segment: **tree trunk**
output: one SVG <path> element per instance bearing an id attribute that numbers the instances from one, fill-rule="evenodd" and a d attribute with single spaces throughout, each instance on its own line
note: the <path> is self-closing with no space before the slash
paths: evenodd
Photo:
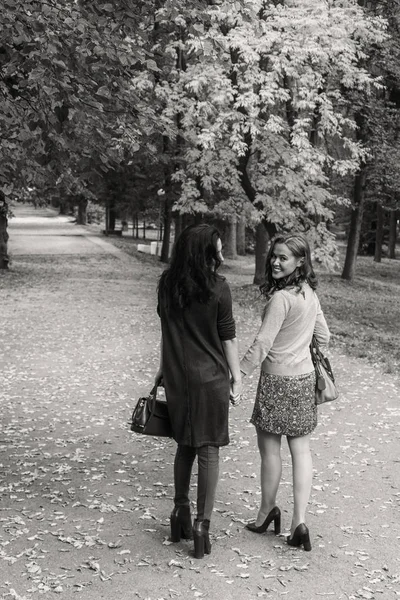
<path id="1" fill-rule="evenodd" d="M 257 196 L 256 189 L 254 188 L 247 169 L 251 154 L 252 140 L 252 136 L 250 132 L 247 132 L 244 137 L 247 148 L 245 153 L 241 155 L 237 166 L 239 173 L 240 184 L 244 192 L 249 200 L 255 208 L 265 215 L 263 204 L 259 201 L 257 201 Z M 275 224 L 268 221 L 266 216 L 264 216 L 263 221 L 264 226 L 268 234 L 269 238 L 271 238 L 278 232 Z"/>
<path id="2" fill-rule="evenodd" d="M 244 217 L 240 216 L 237 223 L 237 253 L 243 257 L 246 253 L 246 221 Z"/>
<path id="3" fill-rule="evenodd" d="M 161 255 L 161 262 L 168 263 L 169 261 L 171 232 L 172 214 L 172 207 L 174 203 L 173 194 L 173 188 L 171 178 L 171 167 L 167 164 L 165 168 L 164 175 L 165 184 L 164 185 L 165 192 L 164 203 L 164 218 L 163 216 L 164 228 Z M 177 129 L 175 155 L 176 163 L 172 169 L 173 172 L 178 166 L 178 158 L 180 158 L 183 152 L 183 148 L 185 144 L 184 139 L 180 133 L 182 126 L 182 121 L 183 115 L 179 112 L 176 116 L 176 123 Z M 176 48 L 176 67 L 178 71 L 186 71 L 186 61 L 184 52 L 182 48 Z M 170 142 L 167 136 L 163 136 L 163 151 L 165 155 L 170 151 Z M 181 41 L 184 42 L 184 34 L 182 28 L 181 35 Z"/>
<path id="4" fill-rule="evenodd" d="M 268 234 L 266 228 L 262 222 L 257 225 L 256 230 L 255 260 L 255 273 L 253 281 L 254 284 L 260 285 L 264 283 L 265 277 L 266 260 L 268 252 Z"/>
<path id="5" fill-rule="evenodd" d="M 109 208 L 109 229 L 110 231 L 114 231 L 115 230 L 116 220 L 116 213 L 115 208 L 112 204 Z"/>
<path id="6" fill-rule="evenodd" d="M 359 247 L 362 221 L 365 201 L 364 187 L 366 176 L 366 168 L 364 164 L 360 169 L 355 178 L 353 194 L 353 205 L 346 254 L 344 267 L 341 277 L 347 280 L 352 280 L 355 272 L 356 260 Z"/>
<path id="7" fill-rule="evenodd" d="M 377 214 L 376 237 L 375 249 L 374 262 L 381 262 L 382 256 L 383 232 L 384 216 L 384 212 L 381 204 L 378 201 L 377 206 Z"/>
<path id="8" fill-rule="evenodd" d="M 227 236 L 225 240 L 224 247 L 224 253 L 227 258 L 233 258 L 233 259 L 237 258 L 237 250 L 236 252 L 237 240 L 236 236 L 237 220 L 236 215 L 230 215 L 228 218 Z"/>
<path id="9" fill-rule="evenodd" d="M 88 201 L 85 197 L 80 197 L 78 203 L 78 211 L 76 223 L 79 225 L 87 225 L 87 211 Z"/>
<path id="10" fill-rule="evenodd" d="M 183 229 L 183 219 L 181 214 L 180 213 L 176 213 L 174 217 L 174 242 L 175 240 L 175 243 Z"/>
<path id="11" fill-rule="evenodd" d="M 132 236 L 133 238 L 138 237 L 137 232 L 137 216 L 135 212 L 133 212 L 132 215 Z M 136 233 L 136 237 L 135 235 Z"/>
<path id="12" fill-rule="evenodd" d="M 8 242 L 9 236 L 7 231 L 8 221 L 6 214 L 6 208 L 3 209 L 2 205 L 0 203 L 0 269 L 4 270 L 8 268 L 9 259 L 8 252 Z"/>
<path id="13" fill-rule="evenodd" d="M 194 219 L 192 215 L 187 214 L 183 214 L 182 217 L 182 230 L 184 229 L 193 223 L 194 223 Z"/>
<path id="14" fill-rule="evenodd" d="M 105 228 L 104 232 L 107 236 L 107 234 L 109 227 L 109 211 L 108 202 L 106 202 L 105 208 L 105 212 L 104 216 L 105 220 Z"/>
<path id="15" fill-rule="evenodd" d="M 389 237 L 389 259 L 396 259 L 396 251 L 397 231 L 397 227 L 398 211 L 394 210 L 391 210 L 390 213 Z"/>
<path id="16" fill-rule="evenodd" d="M 165 196 L 164 204 L 163 217 L 164 230 L 163 237 L 160 262 L 168 263 L 169 259 L 170 242 L 170 238 L 172 217 L 172 210 L 173 200 L 167 192 Z"/>

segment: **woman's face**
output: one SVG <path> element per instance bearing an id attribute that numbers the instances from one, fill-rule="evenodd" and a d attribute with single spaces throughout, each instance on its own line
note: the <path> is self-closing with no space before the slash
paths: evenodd
<path id="1" fill-rule="evenodd" d="M 282 243 L 276 243 L 271 256 L 271 263 L 272 277 L 275 279 L 281 279 L 293 273 L 297 267 L 301 265 L 304 259 L 295 257 L 286 244 Z"/>
<path id="2" fill-rule="evenodd" d="M 222 263 L 224 262 L 224 258 L 222 254 L 222 243 L 220 238 L 218 238 L 216 244 L 217 257 L 221 262 Z"/>

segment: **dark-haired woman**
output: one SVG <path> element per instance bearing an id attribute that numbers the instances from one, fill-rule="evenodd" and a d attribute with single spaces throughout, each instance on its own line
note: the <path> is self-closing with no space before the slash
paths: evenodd
<path id="1" fill-rule="evenodd" d="M 175 542 L 182 538 L 194 538 L 195 557 L 200 558 L 211 551 L 209 531 L 219 473 L 219 448 L 229 443 L 228 426 L 229 402 L 235 403 L 239 399 L 241 388 L 241 377 L 230 289 L 225 279 L 216 272 L 223 260 L 221 239 L 218 230 L 212 226 L 202 224 L 187 227 L 176 241 L 170 265 L 161 275 L 158 291 L 158 310 L 161 320 L 162 335 L 160 368 L 155 379 L 156 383 L 163 381 L 174 437 L 178 444 L 174 465 L 174 482 L 175 486 L 174 507 L 171 516 L 171 540 Z M 189 489 L 193 462 L 198 457 L 197 515 L 192 528 L 189 495 Z"/>
<path id="2" fill-rule="evenodd" d="M 275 534 L 280 533 L 281 513 L 276 504 L 276 497 L 281 477 L 282 467 L 280 452 L 282 434 L 287 437 L 292 460 L 293 489 L 294 507 L 288 544 L 292 546 L 303 546 L 305 550 L 311 550 L 309 530 L 305 524 L 305 518 L 312 482 L 312 461 L 309 444 L 310 435 L 317 425 L 317 407 L 315 403 L 315 375 L 309 347 L 313 334 L 320 344 L 328 344 L 330 335 L 316 292 L 317 282 L 312 265 L 309 244 L 302 234 L 278 235 L 272 240 L 267 259 L 265 284 L 260 288 L 267 300 L 260 329 L 254 341 L 241 362 L 241 373 L 248 375 L 261 364 L 261 372 L 251 421 L 256 428 L 261 461 L 261 504 L 256 521 L 245 526 L 250 530 L 262 534 L 273 521 Z"/>

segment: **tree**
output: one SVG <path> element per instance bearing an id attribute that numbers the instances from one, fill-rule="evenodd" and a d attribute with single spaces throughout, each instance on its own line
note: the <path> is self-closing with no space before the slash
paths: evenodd
<path id="1" fill-rule="evenodd" d="M 396 210 L 400 179 L 398 168 L 398 159 L 400 155 L 400 18 L 399 7 L 391 0 L 385 0 L 377 3 L 367 3 L 370 14 L 384 16 L 388 25 L 388 33 L 379 44 L 375 45 L 368 59 L 364 58 L 369 71 L 379 74 L 381 78 L 381 87 L 374 90 L 374 94 L 360 94 L 359 90 L 349 94 L 349 110 L 353 110 L 358 124 L 358 137 L 368 150 L 368 155 L 355 179 L 351 211 L 351 219 L 346 256 L 342 277 L 346 279 L 352 279 L 355 272 L 357 254 L 359 250 L 363 219 L 370 211 L 364 211 L 365 202 L 377 203 L 378 221 L 375 233 L 378 237 L 375 241 L 375 259 L 380 261 L 382 246 L 382 207 Z M 370 223 L 364 223 L 364 229 L 371 230 Z"/>
<path id="2" fill-rule="evenodd" d="M 0 269 L 7 269 L 8 267 L 9 260 L 7 247 L 8 243 L 8 235 L 7 231 L 8 215 L 8 206 L 5 200 L 5 197 L 2 191 L 0 189 Z"/>
<path id="3" fill-rule="evenodd" d="M 186 29 L 187 36 L 183 46 L 187 57 L 186 71 L 171 71 L 171 77 L 159 84 L 156 92 L 164 104 L 162 119 L 172 128 L 177 114 L 183 115 L 180 131 L 185 140 L 184 162 L 173 178 L 180 183 L 181 192 L 175 207 L 184 212 L 205 212 L 215 205 L 216 197 L 229 198 L 233 212 L 238 203 L 250 201 L 259 211 L 271 235 L 278 229 L 304 229 L 316 244 L 316 257 L 333 265 L 336 259 L 334 239 L 326 225 L 332 219 L 335 202 L 341 202 L 330 186 L 330 173 L 344 174 L 356 171 L 365 156 L 365 148 L 354 136 L 355 122 L 352 114 L 348 115 L 345 89 L 370 89 L 375 79 L 361 66 L 359 57 L 367 52 L 368 47 L 383 40 L 384 23 L 366 15 L 356 2 L 329 3 L 293 0 L 276 4 L 256 1 L 248 4 L 226 2 L 208 3 L 165 2 L 159 14 L 165 22 L 177 22 Z M 170 45 L 166 44 L 164 52 L 171 55 L 176 45 L 175 39 Z M 334 143 L 342 148 L 340 156 L 333 152 Z"/>
<path id="4" fill-rule="evenodd" d="M 362 166 L 357 174 L 356 174 L 354 182 L 354 204 L 352 208 L 351 217 L 350 228 L 344 266 L 342 273 L 342 278 L 349 280 L 353 278 L 355 271 L 356 261 L 360 240 L 361 228 L 365 199 L 365 186 L 366 170 L 365 166 Z"/>
<path id="5" fill-rule="evenodd" d="M 388 248 L 389 252 L 388 255 L 390 259 L 395 259 L 396 257 L 397 228 L 398 218 L 399 220 L 399 214 L 396 209 L 392 209 L 389 213 L 389 237 Z"/>
<path id="6" fill-rule="evenodd" d="M 256 245 L 255 268 L 255 273 L 253 282 L 254 284 L 261 285 L 265 280 L 265 271 L 267 255 L 268 254 L 267 247 L 268 235 L 264 225 L 261 221 L 256 228 Z"/>
<path id="7" fill-rule="evenodd" d="M 127 147 L 132 154 L 139 149 L 138 140 L 140 136 L 139 116 L 135 108 L 136 98 L 129 80 L 135 71 L 150 56 L 144 54 L 135 39 L 140 26 L 140 18 L 149 9 L 144 1 L 133 7 L 128 1 L 102 2 L 39 0 L 20 2 L 16 11 L 15 0 L 2 0 L 2 35 L 0 51 L 0 90 L 3 100 L 0 116 L 0 129 L 4 132 L 0 152 L 1 171 L 0 185 L 6 194 L 16 197 L 26 188 L 45 190 L 60 187 L 79 198 L 90 198 L 90 188 L 96 187 L 100 178 L 113 167 Z"/>
<path id="8" fill-rule="evenodd" d="M 231 224 L 252 208 L 270 236 L 278 230 L 302 229 L 314 244 L 316 258 L 332 266 L 337 259 L 334 236 L 329 229 L 336 206 L 346 201 L 333 187 L 334 180 L 359 171 L 368 156 L 364 141 L 355 135 L 357 106 L 350 94 L 371 95 L 377 78 L 364 67 L 371 49 L 383 46 L 385 24 L 378 14 L 368 14 L 356 1 L 301 0 L 236 2 L 223 0 L 155 0 L 100 2 L 76 0 L 24 0 L 15 12 L 13 0 L 2 0 L 4 31 L 0 51 L 0 90 L 5 101 L 0 114 L 0 124 L 6 133 L 0 151 L 2 168 L 0 184 L 8 195 L 30 189 L 67 195 L 79 202 L 81 221 L 87 199 L 104 201 L 107 182 L 123 168 L 129 191 L 136 194 L 146 186 L 137 183 L 130 185 L 127 165 L 152 165 L 150 192 L 145 196 L 152 203 L 158 190 L 164 190 L 163 210 L 164 226 L 163 261 L 168 257 L 170 224 L 173 215 L 222 215 Z M 264 249 L 256 248 L 261 258 Z"/>

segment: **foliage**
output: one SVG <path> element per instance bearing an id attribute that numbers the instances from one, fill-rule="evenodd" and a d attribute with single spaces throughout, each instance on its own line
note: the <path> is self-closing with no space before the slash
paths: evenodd
<path id="1" fill-rule="evenodd" d="M 281 228 L 300 228 L 311 230 L 323 256 L 334 255 L 333 238 L 324 224 L 333 218 L 334 202 L 344 202 L 330 190 L 330 173 L 342 175 L 357 170 L 359 163 L 366 155 L 366 149 L 354 138 L 355 123 L 343 90 L 356 89 L 368 94 L 377 82 L 361 65 L 370 46 L 384 41 L 384 22 L 379 18 L 368 17 L 356 3 L 351 1 L 338 3 L 293 1 L 278 4 L 253 1 L 207 3 L 166 1 L 156 15 L 165 31 L 175 22 L 176 34 L 164 37 L 163 56 L 172 57 L 183 51 L 185 68 L 170 63 L 154 86 L 162 108 L 161 119 L 166 129 L 184 138 L 183 163 L 173 176 L 181 185 L 181 193 L 176 205 L 181 212 L 206 211 L 221 199 L 229 199 L 232 210 L 239 212 L 244 202 L 250 200 L 267 221 Z M 150 81 L 143 72 L 135 84 L 143 89 Z M 332 151 L 333 142 L 341 147 L 340 155 Z"/>
<path id="2" fill-rule="evenodd" d="M 0 53 L 2 109 L 0 113 L 0 128 L 4 133 L 0 153 L 2 167 L 0 184 L 7 193 L 23 186 L 42 188 L 44 183 L 54 185 L 63 178 L 65 187 L 86 188 L 113 166 L 123 147 L 133 152 L 137 149 L 135 96 L 129 84 L 129 75 L 145 58 L 133 39 L 140 13 L 140 8 L 131 9 L 129 2 L 99 3 L 79 1 L 59 2 L 55 0 L 47 2 L 27 0 L 18 4 L 13 0 L 1 0 L 3 27 Z"/>
<path id="3" fill-rule="evenodd" d="M 165 190 L 165 203 L 182 213 L 249 214 L 278 229 L 303 228 L 315 244 L 317 257 L 331 264 L 337 259 L 334 237 L 329 228 L 337 208 L 346 203 L 346 186 L 336 184 L 355 172 L 362 161 L 374 156 L 374 184 L 379 194 L 392 196 L 397 186 L 395 140 L 384 139 L 394 87 L 399 75 L 399 43 L 395 41 L 398 10 L 392 0 L 381 1 L 371 12 L 354 0 L 287 0 L 280 2 L 260 0 L 162 0 L 95 2 L 88 0 L 23 0 L 0 0 L 3 24 L 0 52 L 0 91 L 3 102 L 0 118 L 2 132 L 0 185 L 7 194 L 82 197 L 94 201 L 104 201 L 109 180 L 122 177 L 119 202 L 129 210 L 158 204 L 157 189 Z M 370 114 L 385 116 L 368 147 L 356 137 L 356 111 L 368 105 L 374 107 Z M 382 91 L 381 72 L 387 84 L 389 98 Z M 392 36 L 386 37 L 386 18 Z"/>
<path id="4" fill-rule="evenodd" d="M 0 218 L 6 219 L 9 214 L 9 210 L 8 203 L 6 202 L 4 193 L 0 190 Z"/>
<path id="5" fill-rule="evenodd" d="M 384 91 L 376 96 L 370 106 L 366 107 L 368 111 L 369 135 L 368 143 L 371 150 L 371 159 L 369 163 L 367 182 L 367 198 L 379 202 L 386 208 L 395 208 L 399 206 L 400 194 L 400 173 L 398 168 L 400 157 L 400 9 L 397 3 L 390 0 L 386 0 L 374 6 L 373 10 L 384 15 L 388 23 L 389 36 L 384 46 L 371 57 L 371 68 L 380 73 L 385 86 Z"/>
<path id="6" fill-rule="evenodd" d="M 364 3 L 370 14 L 384 16 L 388 25 L 387 35 L 383 44 L 373 47 L 365 63 L 370 72 L 379 73 L 383 86 L 368 97 L 359 90 L 351 90 L 348 94 L 349 107 L 353 110 L 358 125 L 357 136 L 369 149 L 368 155 L 361 166 L 359 176 L 352 182 L 353 198 L 352 212 L 348 217 L 350 224 L 346 261 L 342 277 L 349 279 L 353 275 L 358 250 L 374 252 L 375 240 L 379 243 L 376 248 L 379 256 L 381 245 L 383 212 L 381 207 L 393 210 L 397 208 L 400 181 L 398 171 L 399 141 L 400 75 L 400 14 L 398 3 L 388 0 Z M 392 218 L 391 237 L 391 251 L 393 256 L 393 244 L 394 232 Z M 368 202 L 372 202 L 374 206 L 369 206 Z"/>

